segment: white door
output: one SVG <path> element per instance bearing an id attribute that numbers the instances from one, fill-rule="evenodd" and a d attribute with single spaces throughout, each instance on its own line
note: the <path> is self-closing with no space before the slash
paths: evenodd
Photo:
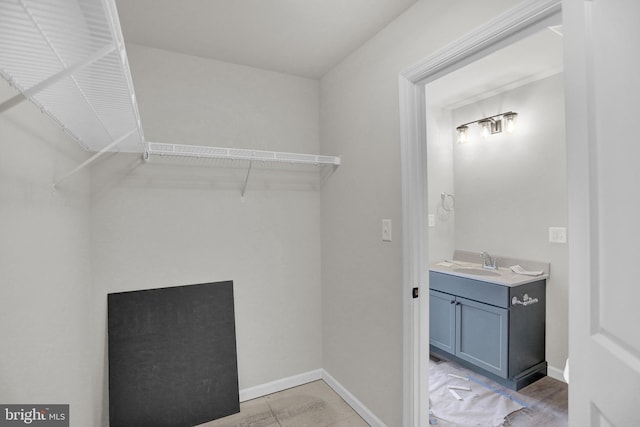
<path id="1" fill-rule="evenodd" d="M 570 308 L 570 388 L 569 417 L 571 427 L 596 426 L 640 426 L 640 141 L 637 128 L 640 117 L 640 2 L 636 0 L 563 0 L 563 10 L 567 112 L 568 186 L 569 196 Z"/>

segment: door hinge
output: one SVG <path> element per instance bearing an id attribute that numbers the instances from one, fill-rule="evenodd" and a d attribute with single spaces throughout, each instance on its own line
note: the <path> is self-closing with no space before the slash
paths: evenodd
<path id="1" fill-rule="evenodd" d="M 418 287 L 414 287 L 412 290 L 412 296 L 414 299 L 419 297 L 419 289 Z"/>

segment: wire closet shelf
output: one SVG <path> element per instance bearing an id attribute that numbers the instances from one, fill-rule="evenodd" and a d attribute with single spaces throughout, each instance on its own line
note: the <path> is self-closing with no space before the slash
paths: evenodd
<path id="1" fill-rule="evenodd" d="M 147 161 L 152 155 L 226 159 L 313 165 L 340 165 L 340 157 L 332 156 L 188 145 L 145 142 L 120 24 L 114 0 L 0 0 L 0 75 L 19 92 L 8 100 L 0 101 L 0 114 L 27 99 L 45 113 L 84 148 L 94 154 L 76 168 L 54 181 L 53 188 L 93 162 L 104 152 L 141 153 Z"/>
<path id="2" fill-rule="evenodd" d="M 0 74 L 20 93 L 0 104 L 0 113 L 27 98 L 49 116 L 85 149 L 95 152 L 105 151 L 144 152 L 144 138 L 120 26 L 114 0 L 39 1 L 33 0 L 1 0 L 0 5 Z"/>
<path id="3" fill-rule="evenodd" d="M 230 148 L 203 146 L 148 142 L 145 157 L 148 160 L 152 155 L 185 157 L 200 158 L 210 158 L 234 160 L 241 160 L 298 164 L 318 165 L 331 165 L 336 166 L 340 165 L 340 157 L 335 156 L 281 152 L 257 150 L 234 148 Z"/>
<path id="4" fill-rule="evenodd" d="M 340 165 L 341 161 L 339 156 L 294 153 L 232 148 L 161 143 L 148 142 L 146 150 L 144 154 L 144 160 L 149 161 L 153 155 L 164 157 L 178 157 L 214 159 L 218 159 L 236 161 L 249 161 L 248 167 L 241 191 L 241 197 L 244 197 L 246 191 L 250 173 L 254 162 L 263 163 L 274 163 L 318 166 L 329 165 L 335 169 Z"/>

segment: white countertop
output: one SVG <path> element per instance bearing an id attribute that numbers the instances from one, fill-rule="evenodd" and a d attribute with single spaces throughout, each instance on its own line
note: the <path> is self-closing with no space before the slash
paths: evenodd
<path id="1" fill-rule="evenodd" d="M 494 270 L 484 269 L 480 263 L 452 260 L 431 264 L 429 267 L 430 271 L 438 272 L 482 281 L 510 287 L 516 286 L 548 278 L 550 276 L 546 273 L 534 276 L 517 274 L 508 268 L 500 267 Z"/>

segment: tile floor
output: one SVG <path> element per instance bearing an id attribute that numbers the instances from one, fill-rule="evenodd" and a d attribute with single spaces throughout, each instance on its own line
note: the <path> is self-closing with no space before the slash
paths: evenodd
<path id="1" fill-rule="evenodd" d="M 337 394 L 324 382 L 324 381 L 320 380 L 263 397 L 240 403 L 240 413 L 200 425 L 199 427 L 369 427 L 367 423 Z"/>
<path id="2" fill-rule="evenodd" d="M 369 427 L 367 423 L 337 394 L 324 382 L 324 381 L 320 380 L 313 382 L 239 404 L 241 412 L 224 418 L 203 424 L 197 427 Z M 506 417 L 504 427 L 566 427 L 568 423 L 567 403 L 568 399 L 568 386 L 561 382 L 547 377 L 517 392 L 503 389 L 527 403 L 531 406 Z M 487 379 L 487 383 L 496 387 L 500 386 Z"/>

